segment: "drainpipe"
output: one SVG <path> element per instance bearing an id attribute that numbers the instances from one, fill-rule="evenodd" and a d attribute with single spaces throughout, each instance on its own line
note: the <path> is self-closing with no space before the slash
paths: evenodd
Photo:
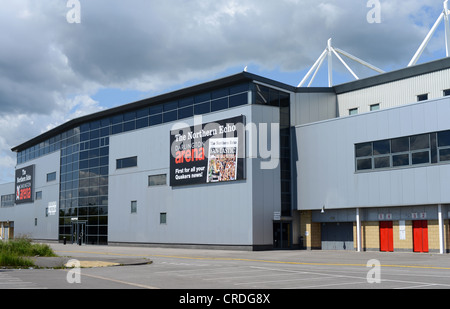
<path id="1" fill-rule="evenodd" d="M 443 224 L 442 205 L 440 204 L 438 204 L 438 215 L 439 233 L 439 240 L 440 254 L 444 254 L 444 237 Z"/>
<path id="2" fill-rule="evenodd" d="M 360 209 L 358 208 L 356 208 L 356 214 L 357 232 L 357 252 L 361 252 L 361 226 L 360 213 Z"/>

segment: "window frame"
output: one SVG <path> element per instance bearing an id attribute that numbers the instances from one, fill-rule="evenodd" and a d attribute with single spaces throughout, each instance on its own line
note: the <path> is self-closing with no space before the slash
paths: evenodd
<path id="1" fill-rule="evenodd" d="M 376 104 L 372 104 L 369 106 L 369 110 L 372 112 L 373 111 L 377 111 L 381 109 L 380 107 L 380 103 L 374 103 Z"/>
<path id="2" fill-rule="evenodd" d="M 166 186 L 167 184 L 167 174 L 157 174 L 153 175 L 149 175 L 148 178 L 148 187 L 155 187 Z M 161 177 L 164 176 L 163 179 L 164 182 L 161 181 L 161 182 L 156 181 L 155 183 L 152 183 L 152 179 L 154 179 L 158 180 L 158 177 Z"/>
<path id="3" fill-rule="evenodd" d="M 46 181 L 47 183 L 50 182 L 56 181 L 57 175 L 56 170 L 55 172 L 47 173 L 46 177 Z"/>
<path id="4" fill-rule="evenodd" d="M 131 168 L 137 167 L 138 165 L 138 156 L 131 156 L 133 157 L 128 157 L 124 158 L 116 159 L 116 170 Z M 127 164 L 123 164 L 126 163 L 128 163 Z M 131 162 L 129 163 L 126 162 Z"/>
<path id="5" fill-rule="evenodd" d="M 358 115 L 359 111 L 359 108 L 357 107 L 355 108 L 351 108 L 348 110 L 349 116 L 356 115 Z"/>
<path id="6" fill-rule="evenodd" d="M 450 141 L 446 142 L 444 146 L 439 146 L 439 133 L 446 133 L 450 135 L 450 130 L 444 131 L 418 134 L 369 142 L 356 143 L 354 146 L 355 151 L 354 155 L 355 159 L 355 173 L 398 169 L 402 168 L 426 166 L 441 163 L 450 163 Z M 380 151 L 376 151 L 375 143 L 385 143 L 388 141 L 390 146 L 380 144 Z M 402 145 L 401 142 L 397 147 L 393 144 L 395 141 L 406 142 L 407 139 L 407 144 Z M 445 154 L 449 160 L 441 160 L 441 153 L 449 152 Z M 381 164 L 381 159 L 388 160 L 389 164 Z M 372 149 L 363 151 L 369 144 Z M 364 160 L 367 164 L 366 167 L 362 166 Z M 370 169 L 367 163 L 370 160 Z M 433 155 L 438 157 L 433 159 Z"/>
<path id="7" fill-rule="evenodd" d="M 425 93 L 417 95 L 417 102 L 425 101 L 429 99 L 429 93 Z"/>
<path id="8" fill-rule="evenodd" d="M 160 212 L 160 225 L 167 225 L 167 212 Z"/>
<path id="9" fill-rule="evenodd" d="M 41 191 L 36 191 L 35 194 L 35 200 L 42 200 L 42 198 L 43 192 Z"/>
<path id="10" fill-rule="evenodd" d="M 130 202 L 130 213 L 132 214 L 136 214 L 137 212 L 137 200 L 134 200 Z"/>

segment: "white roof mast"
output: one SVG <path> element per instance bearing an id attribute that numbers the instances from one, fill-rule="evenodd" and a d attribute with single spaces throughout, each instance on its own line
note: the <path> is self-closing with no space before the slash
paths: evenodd
<path id="1" fill-rule="evenodd" d="M 448 8 L 448 0 L 445 0 L 443 5 L 444 7 L 443 12 L 442 12 L 433 26 L 416 52 L 409 64 L 408 67 L 415 65 L 420 57 L 431 38 L 436 30 L 440 23 L 444 20 L 445 24 L 445 31 L 446 53 L 446 57 L 449 57 L 450 49 L 450 33 L 449 16 L 450 12 Z"/>
<path id="2" fill-rule="evenodd" d="M 314 71 L 314 75 L 312 76 L 311 80 L 308 85 L 309 88 L 315 78 L 318 71 L 322 65 L 326 57 L 328 57 L 328 86 L 332 87 L 333 83 L 332 76 L 332 55 L 334 54 L 354 77 L 355 79 L 359 79 L 357 75 L 356 75 L 342 58 L 339 54 L 347 57 L 367 67 L 380 73 L 384 73 L 384 71 L 344 51 L 337 48 L 332 47 L 331 42 L 332 39 L 330 38 L 327 43 L 327 47 L 326 48 L 317 60 L 298 86 L 298 87 L 302 87 L 306 81 Z"/>

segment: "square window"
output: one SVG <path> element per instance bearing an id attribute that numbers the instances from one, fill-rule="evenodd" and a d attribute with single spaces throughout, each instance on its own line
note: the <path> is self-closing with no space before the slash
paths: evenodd
<path id="1" fill-rule="evenodd" d="M 439 151 L 439 159 L 441 162 L 444 161 L 450 161 L 450 148 L 448 149 L 443 149 Z"/>
<path id="2" fill-rule="evenodd" d="M 149 125 L 151 126 L 161 124 L 163 122 L 162 118 L 162 114 L 157 114 L 159 115 L 150 116 L 149 119 Z"/>
<path id="3" fill-rule="evenodd" d="M 374 161 L 375 169 L 385 168 L 389 168 L 390 166 L 390 157 L 388 156 L 386 157 L 378 157 L 374 158 Z"/>
<path id="4" fill-rule="evenodd" d="M 211 110 L 212 112 L 221 110 L 229 108 L 228 107 L 228 97 L 224 98 L 211 101 Z"/>
<path id="5" fill-rule="evenodd" d="M 358 108 L 351 108 L 353 109 L 349 109 L 349 115 L 354 115 L 358 114 Z"/>
<path id="6" fill-rule="evenodd" d="M 392 139 L 391 144 L 393 154 L 394 153 L 402 152 L 406 152 L 409 151 L 409 137 L 401 137 L 403 138 Z"/>
<path id="7" fill-rule="evenodd" d="M 163 121 L 164 123 L 173 121 L 177 120 L 178 114 L 177 110 L 173 110 L 175 111 L 165 112 L 163 115 Z"/>
<path id="8" fill-rule="evenodd" d="M 136 129 L 138 129 L 146 127 L 149 125 L 149 119 L 148 117 L 144 117 L 144 118 L 137 119 L 136 122 Z"/>
<path id="9" fill-rule="evenodd" d="M 393 166 L 396 167 L 401 166 L 405 166 L 409 165 L 409 154 L 403 154 L 401 155 L 394 155 L 393 158 Z"/>
<path id="10" fill-rule="evenodd" d="M 438 133 L 438 146 L 441 147 L 450 146 L 450 131 L 443 131 Z"/>
<path id="11" fill-rule="evenodd" d="M 205 114 L 210 112 L 211 110 L 210 106 L 210 102 L 208 101 L 209 102 L 194 105 L 194 114 L 197 115 Z"/>
<path id="12" fill-rule="evenodd" d="M 163 105 L 158 105 L 150 107 L 149 113 L 150 115 L 154 115 L 159 114 L 163 112 Z"/>
<path id="13" fill-rule="evenodd" d="M 422 94 L 417 96 L 417 101 L 423 101 L 428 100 L 428 94 Z"/>
<path id="14" fill-rule="evenodd" d="M 160 186 L 165 185 L 167 184 L 166 175 L 167 174 L 162 174 L 160 175 L 152 175 L 148 177 L 148 186 Z"/>
<path id="15" fill-rule="evenodd" d="M 163 106 L 163 107 L 164 112 L 173 111 L 171 110 L 176 110 L 178 107 L 178 103 L 177 101 L 173 101 L 175 102 L 165 103 Z"/>
<path id="16" fill-rule="evenodd" d="M 248 94 L 246 93 L 242 93 L 242 94 L 231 96 L 229 99 L 229 106 L 230 108 L 247 104 L 248 102 Z"/>
<path id="17" fill-rule="evenodd" d="M 430 148 L 430 138 L 429 134 L 424 134 L 422 135 L 411 136 L 410 139 L 410 149 L 413 150 L 417 150 Z"/>
<path id="18" fill-rule="evenodd" d="M 366 159 L 358 159 L 357 162 L 357 170 L 359 171 L 363 170 L 367 170 L 372 169 L 372 159 L 370 158 Z"/>
<path id="19" fill-rule="evenodd" d="M 443 95 L 446 96 L 450 96 L 450 89 L 445 89 L 447 90 L 443 90 Z"/>
<path id="20" fill-rule="evenodd" d="M 372 104 L 374 105 L 370 105 L 370 111 L 373 111 L 380 110 L 380 104 Z"/>
<path id="21" fill-rule="evenodd" d="M 191 117 L 193 116 L 193 106 L 191 106 L 184 108 L 180 108 L 178 111 L 178 119 L 181 119 Z"/>
<path id="22" fill-rule="evenodd" d="M 373 153 L 374 155 L 389 154 L 390 152 L 391 145 L 390 144 L 390 140 L 382 140 L 384 141 L 379 141 L 373 142 Z"/>
<path id="23" fill-rule="evenodd" d="M 428 151 L 424 151 L 426 152 L 420 152 L 412 153 L 411 157 L 413 166 L 414 165 L 419 164 L 423 164 L 431 162 L 430 161 L 430 152 Z"/>
<path id="24" fill-rule="evenodd" d="M 47 182 L 55 181 L 56 179 L 56 172 L 51 173 L 47 174 Z"/>
<path id="25" fill-rule="evenodd" d="M 356 157 L 360 157 L 371 156 L 372 154 L 372 143 L 371 142 L 367 143 L 355 144 L 355 149 Z"/>

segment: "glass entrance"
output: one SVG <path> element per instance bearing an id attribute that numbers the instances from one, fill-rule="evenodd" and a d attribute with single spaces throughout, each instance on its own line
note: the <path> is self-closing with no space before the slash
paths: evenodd
<path id="1" fill-rule="evenodd" d="M 74 221 L 73 223 L 72 221 L 71 232 L 71 238 L 72 244 L 76 243 L 77 244 L 82 245 L 86 243 L 86 221 Z"/>
<path id="2" fill-rule="evenodd" d="M 291 238 L 291 222 L 286 222 L 280 221 L 282 222 L 274 222 L 273 225 L 273 243 L 274 249 L 287 249 L 291 248 L 292 243 Z"/>

